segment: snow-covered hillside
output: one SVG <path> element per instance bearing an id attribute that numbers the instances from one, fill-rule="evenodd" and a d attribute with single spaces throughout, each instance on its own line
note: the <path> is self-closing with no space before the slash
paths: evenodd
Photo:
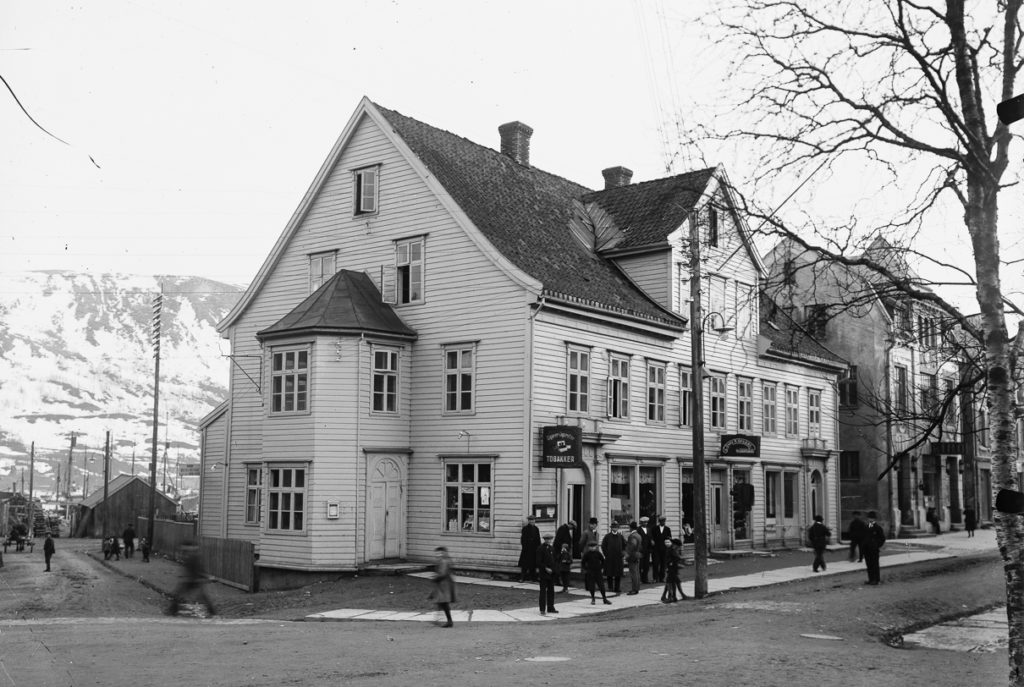
<path id="1" fill-rule="evenodd" d="M 35 495 L 52 493 L 59 465 L 65 491 L 71 433 L 78 435 L 71 456 L 73 493 L 79 493 L 87 480 L 89 492 L 102 484 L 104 434 L 111 433 L 113 460 L 109 474 L 132 473 L 133 453 L 136 474 L 148 473 L 152 446 L 154 351 L 151 338 L 154 296 L 163 289 L 159 415 L 158 482 L 162 481 L 165 452 L 169 484 L 176 485 L 177 466 L 198 462 L 198 421 L 227 397 L 229 344 L 213 328 L 241 296 L 241 288 L 197 277 L 98 275 L 63 272 L 0 273 L 0 490 L 28 488 L 30 445 L 35 442 Z"/>

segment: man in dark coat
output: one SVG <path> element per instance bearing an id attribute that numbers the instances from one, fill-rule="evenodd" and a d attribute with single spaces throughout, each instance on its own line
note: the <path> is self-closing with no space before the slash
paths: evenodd
<path id="1" fill-rule="evenodd" d="M 45 571 L 50 573 L 51 569 L 51 559 L 55 552 L 55 545 L 50 532 L 47 532 L 43 548 L 46 566 Z"/>
<path id="2" fill-rule="evenodd" d="M 124 548 L 125 558 L 128 559 L 133 558 L 135 547 L 135 542 L 136 534 L 131 524 L 128 524 L 123 532 L 122 536 L 124 544 Z"/>
<path id="3" fill-rule="evenodd" d="M 540 532 L 535 523 L 535 516 L 531 514 L 527 518 L 527 524 L 523 526 L 521 533 L 521 550 L 518 565 L 521 571 L 520 582 L 535 581 L 537 577 L 536 553 L 541 544 Z"/>
<path id="4" fill-rule="evenodd" d="M 854 511 L 853 516 L 848 528 L 849 546 L 849 562 L 863 562 L 863 557 L 861 547 L 861 543 L 863 539 L 866 528 L 866 524 L 862 519 L 860 511 Z"/>
<path id="5" fill-rule="evenodd" d="M 537 567 L 539 586 L 539 605 L 541 615 L 558 612 L 554 607 L 555 590 L 556 564 L 554 552 L 551 543 L 554 536 L 546 532 L 543 536 L 543 542 L 537 550 L 535 558 Z"/>
<path id="6" fill-rule="evenodd" d="M 664 582 L 666 573 L 667 552 L 668 548 L 664 542 L 672 540 L 672 533 L 670 528 L 666 524 L 666 516 L 659 516 L 657 519 L 658 524 L 652 527 L 649 541 L 651 545 L 652 562 L 654 581 L 659 582 Z"/>
<path id="7" fill-rule="evenodd" d="M 641 583 L 640 570 L 640 563 L 644 546 L 643 539 L 643 534 L 639 529 L 636 521 L 630 521 L 629 526 L 630 532 L 627 538 L 626 553 L 626 563 L 629 571 L 631 588 L 627 595 L 634 595 L 639 593 Z"/>
<path id="8" fill-rule="evenodd" d="M 557 529 L 554 539 L 553 548 L 556 554 L 562 550 L 562 545 L 567 543 L 570 552 L 574 551 L 575 536 L 577 523 L 571 519 Z"/>
<path id="9" fill-rule="evenodd" d="M 651 535 L 651 528 L 649 524 L 649 517 L 645 516 L 640 518 L 639 525 L 637 529 L 641 536 L 641 542 L 642 546 L 639 553 L 639 571 L 641 582 L 647 585 L 650 581 L 649 576 L 650 572 L 653 543 Z"/>
<path id="10" fill-rule="evenodd" d="M 619 530 L 618 522 L 612 522 L 610 532 L 605 535 L 601 543 L 601 549 L 604 556 L 604 571 L 609 591 L 619 595 L 623 570 L 624 554 L 626 546 L 626 539 Z"/>
<path id="11" fill-rule="evenodd" d="M 883 528 L 875 521 L 876 513 L 872 511 L 867 514 L 868 521 L 861 544 L 862 555 L 866 565 L 869 585 L 878 585 L 880 581 L 879 561 L 880 551 L 886 540 Z"/>
<path id="12" fill-rule="evenodd" d="M 824 558 L 824 554 L 831 535 L 830 529 L 823 524 L 823 517 L 820 515 L 815 515 L 813 524 L 808 529 L 808 538 L 812 547 L 814 552 L 814 556 L 812 568 L 814 572 L 822 571 L 826 570 L 826 563 Z"/>

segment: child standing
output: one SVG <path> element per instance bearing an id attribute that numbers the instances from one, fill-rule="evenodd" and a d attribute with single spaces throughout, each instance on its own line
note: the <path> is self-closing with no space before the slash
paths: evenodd
<path id="1" fill-rule="evenodd" d="M 563 543 L 558 555 L 557 563 L 558 567 L 559 578 L 563 586 L 562 593 L 568 592 L 569 580 L 572 562 L 572 554 L 568 543 Z"/>
<path id="2" fill-rule="evenodd" d="M 682 590 L 679 574 L 679 567 L 682 561 L 682 543 L 680 539 L 665 540 L 666 554 L 666 578 L 665 587 L 661 599 L 662 603 L 672 603 L 682 599 L 684 600 L 688 598 Z"/>
<path id="3" fill-rule="evenodd" d="M 604 557 L 596 540 L 592 540 L 588 544 L 587 550 L 585 551 L 581 560 L 581 566 L 585 574 L 585 585 L 591 596 L 591 605 L 596 604 L 596 590 L 600 590 L 604 604 L 611 604 L 607 597 L 604 579 Z"/>

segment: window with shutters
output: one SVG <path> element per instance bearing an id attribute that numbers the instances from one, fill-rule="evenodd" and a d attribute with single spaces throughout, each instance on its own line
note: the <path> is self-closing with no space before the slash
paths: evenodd
<path id="1" fill-rule="evenodd" d="M 353 174 L 354 184 L 354 215 L 360 215 L 375 214 L 378 210 L 379 166 L 373 166 L 354 170 Z"/>
<path id="2" fill-rule="evenodd" d="M 245 520 L 245 524 L 259 524 L 262 520 L 262 489 L 263 473 L 262 466 L 247 466 L 246 471 L 247 478 L 246 487 L 246 497 Z"/>
<path id="3" fill-rule="evenodd" d="M 611 355 L 609 361 L 608 398 L 608 416 L 612 418 L 629 419 L 629 406 L 630 386 L 629 381 L 630 361 L 623 356 Z"/>

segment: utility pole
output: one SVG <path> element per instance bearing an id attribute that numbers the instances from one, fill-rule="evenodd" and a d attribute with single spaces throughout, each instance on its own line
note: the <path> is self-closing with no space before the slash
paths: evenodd
<path id="1" fill-rule="evenodd" d="M 708 572 L 707 509 L 704 447 L 703 319 L 701 291 L 700 237 L 695 211 L 691 211 L 689 218 L 691 322 L 691 365 L 693 406 L 692 435 L 694 493 L 694 559 L 695 571 L 694 592 L 695 598 L 702 598 L 708 594 Z"/>
<path id="2" fill-rule="evenodd" d="M 71 433 L 69 452 L 68 455 L 68 467 L 66 475 L 66 489 L 65 487 L 66 499 L 65 518 L 69 520 L 70 516 L 71 483 L 73 451 L 76 445 L 76 432 Z"/>
<path id="3" fill-rule="evenodd" d="M 104 540 L 107 538 L 107 527 L 108 519 L 107 506 L 110 460 L 110 434 L 107 430 L 106 435 L 104 454 L 104 486 L 103 507 L 102 536 Z"/>
<path id="4" fill-rule="evenodd" d="M 151 546 L 154 541 L 154 524 L 156 508 L 157 451 L 159 420 L 159 384 L 161 320 L 163 293 L 157 294 L 153 302 L 152 339 L 155 361 L 154 384 L 153 420 L 151 458 L 150 471 L 150 492 L 148 517 L 147 538 Z"/>
<path id="5" fill-rule="evenodd" d="M 29 491 L 28 502 L 28 516 L 32 534 L 34 538 L 34 503 L 33 499 L 34 477 L 34 443 L 32 441 L 30 451 Z"/>
<path id="6" fill-rule="evenodd" d="M 55 489 L 54 493 L 55 499 L 56 512 L 59 517 L 60 512 L 60 508 L 61 478 L 61 466 L 58 459 L 57 471 Z"/>

